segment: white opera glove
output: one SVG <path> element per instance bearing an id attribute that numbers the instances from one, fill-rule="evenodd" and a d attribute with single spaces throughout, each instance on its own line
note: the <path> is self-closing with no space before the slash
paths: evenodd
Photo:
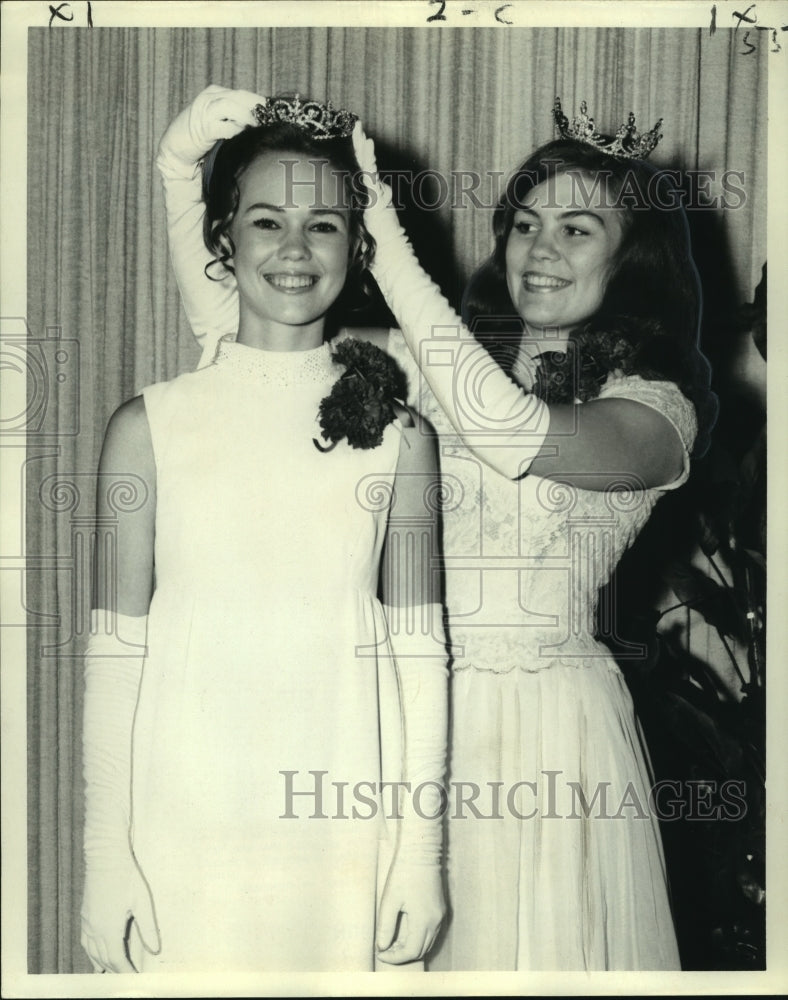
<path id="1" fill-rule="evenodd" d="M 401 799 L 401 816 L 397 845 L 379 907 L 377 935 L 378 958 L 390 964 L 402 964 L 422 960 L 434 944 L 445 912 L 441 873 L 444 816 L 447 802 L 444 781 L 446 766 L 448 722 L 448 659 L 443 624 L 443 609 L 439 603 L 414 608 L 384 607 L 398 675 L 403 726 L 403 781 L 407 784 Z M 412 615 L 416 626 L 410 633 L 405 619 Z"/>
<path id="2" fill-rule="evenodd" d="M 377 244 L 371 270 L 424 377 L 463 443 L 491 468 L 514 480 L 524 475 L 543 444 L 549 427 L 549 409 L 542 400 L 518 386 L 500 367 L 471 334 L 420 265 L 393 206 L 390 188 L 379 180 L 373 144 L 357 123 L 352 137 L 363 180 L 369 189 L 369 204 L 364 213 L 364 223 Z"/>
<path id="3" fill-rule="evenodd" d="M 251 92 L 209 85 L 173 120 L 161 140 L 156 160 L 163 181 L 170 253 L 185 311 L 193 332 L 204 351 L 200 366 L 212 359 L 218 339 L 227 334 L 236 335 L 238 327 L 238 299 L 235 276 L 226 270 L 220 280 L 209 280 L 204 267 L 214 259 L 205 246 L 203 236 L 204 204 L 202 200 L 202 160 L 218 140 L 232 137 L 247 127 L 257 124 L 252 109 L 264 99 Z M 222 270 L 216 267 L 216 278 Z"/>
<path id="4" fill-rule="evenodd" d="M 84 835 L 85 885 L 83 898 L 81 943 L 96 971 L 127 972 L 138 971 L 129 959 L 131 917 L 143 947 L 155 954 L 160 946 L 152 899 L 146 882 L 134 858 L 130 842 L 132 728 L 143 664 L 148 617 L 131 617 L 102 610 L 91 612 L 91 636 L 85 653 L 85 686 L 83 736 L 83 771 L 85 782 L 85 820 Z"/>

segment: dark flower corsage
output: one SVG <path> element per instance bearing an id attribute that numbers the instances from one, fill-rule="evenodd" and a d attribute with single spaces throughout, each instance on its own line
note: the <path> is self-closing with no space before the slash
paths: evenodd
<path id="1" fill-rule="evenodd" d="M 540 355 L 533 392 L 547 403 L 585 402 L 598 396 L 608 377 L 615 371 L 625 375 L 637 374 L 647 379 L 670 377 L 671 356 L 677 348 L 655 325 L 643 320 L 620 317 L 600 330 L 589 325 L 575 333 L 565 351 L 545 352 Z"/>
<path id="2" fill-rule="evenodd" d="M 320 451 L 329 451 L 345 437 L 351 447 L 364 449 L 375 448 L 381 444 L 385 428 L 396 419 L 395 401 L 406 398 L 405 376 L 394 360 L 378 347 L 365 341 L 349 338 L 338 343 L 333 353 L 333 361 L 346 369 L 336 382 L 328 396 L 321 400 L 319 408 L 319 422 L 324 438 L 332 443 L 326 447 L 316 439 L 312 439 Z"/>

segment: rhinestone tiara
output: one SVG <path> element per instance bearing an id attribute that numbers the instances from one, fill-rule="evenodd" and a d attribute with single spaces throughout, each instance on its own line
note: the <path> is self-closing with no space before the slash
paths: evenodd
<path id="1" fill-rule="evenodd" d="M 278 123 L 287 123 L 307 132 L 315 139 L 321 140 L 345 138 L 351 135 L 358 116 L 345 109 L 335 109 L 329 101 L 325 104 L 309 100 L 302 100 L 298 94 L 293 97 L 269 97 L 254 107 L 254 114 L 259 126 L 268 126 Z"/>
<path id="2" fill-rule="evenodd" d="M 609 155 L 626 159 L 645 159 L 650 155 L 662 137 L 661 126 L 664 119 L 660 118 L 651 131 L 641 133 L 636 129 L 634 113 L 630 111 L 626 124 L 620 125 L 614 136 L 604 135 L 597 131 L 593 118 L 588 115 L 586 101 L 580 103 L 580 113 L 570 122 L 562 110 L 560 100 L 557 96 L 553 110 L 554 122 L 561 138 L 576 140 L 592 146 Z"/>

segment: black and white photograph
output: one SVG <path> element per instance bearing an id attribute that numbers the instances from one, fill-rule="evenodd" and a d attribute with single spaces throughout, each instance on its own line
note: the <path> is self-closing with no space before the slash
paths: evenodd
<path id="1" fill-rule="evenodd" d="M 783 644 L 788 556 L 781 506 L 786 418 L 785 277 L 788 9 L 785 3 L 447 1 L 7 2 L 2 3 L 1 485 L 3 997 L 785 993 L 786 884 L 780 858 L 785 811 Z M 767 363 L 767 319 L 778 332 Z"/>

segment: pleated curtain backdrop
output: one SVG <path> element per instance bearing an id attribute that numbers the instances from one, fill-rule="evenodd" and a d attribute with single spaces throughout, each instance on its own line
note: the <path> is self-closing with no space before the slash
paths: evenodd
<path id="1" fill-rule="evenodd" d="M 736 211 L 718 212 L 738 302 L 750 299 L 766 255 L 766 46 L 746 59 L 737 54 L 733 33 L 680 29 L 317 29 L 33 29 L 29 30 L 28 322 L 48 367 L 31 391 L 45 393 L 40 422 L 30 427 L 26 470 L 29 634 L 28 655 L 29 972 L 89 972 L 79 941 L 82 815 L 81 738 L 82 662 L 90 603 L 89 582 L 95 474 L 103 432 L 113 409 L 147 385 L 193 368 L 199 355 L 184 317 L 169 264 L 162 193 L 153 162 L 158 142 L 171 119 L 209 82 L 266 93 L 298 91 L 357 111 L 382 151 L 415 170 L 432 170 L 450 178 L 463 170 L 482 174 L 478 197 L 486 202 L 508 172 L 533 148 L 552 137 L 551 105 L 558 94 L 571 115 L 585 98 L 601 129 L 612 128 L 633 108 L 642 128 L 665 116 L 665 137 L 653 160 L 662 166 L 744 173 L 747 202 Z M 448 260 L 453 296 L 491 247 L 490 211 L 466 201 L 453 211 L 450 197 L 434 211 L 441 253 L 423 262 L 429 271 Z"/>

